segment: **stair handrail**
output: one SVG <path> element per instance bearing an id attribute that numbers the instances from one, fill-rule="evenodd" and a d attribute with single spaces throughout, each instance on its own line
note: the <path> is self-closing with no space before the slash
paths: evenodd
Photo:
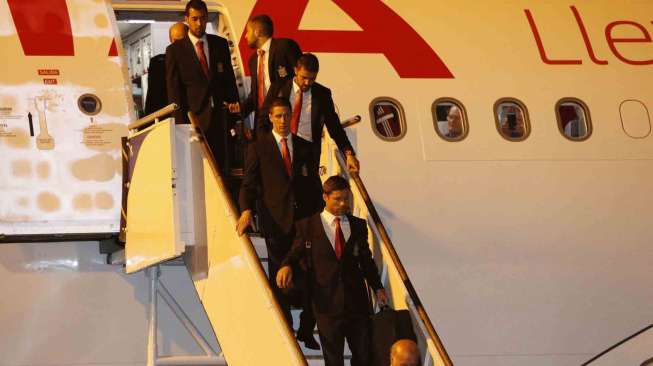
<path id="1" fill-rule="evenodd" d="M 597 360 L 615 349 L 653 328 L 653 324 L 651 324 L 639 330 L 623 339 L 611 346 L 606 349 L 582 364 L 581 366 L 586 366 Z M 648 362 L 653 361 L 653 357 L 643 362 L 641 366 L 644 366 L 649 364 Z"/>
<path id="2" fill-rule="evenodd" d="M 128 125 L 128 130 L 136 130 L 148 125 L 152 123 L 157 123 L 160 118 L 168 115 L 175 111 L 179 108 L 177 104 L 172 103 L 146 116 L 135 121 Z"/>

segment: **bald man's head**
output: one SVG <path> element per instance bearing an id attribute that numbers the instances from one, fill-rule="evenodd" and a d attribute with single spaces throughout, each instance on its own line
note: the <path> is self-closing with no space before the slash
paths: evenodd
<path id="1" fill-rule="evenodd" d="M 181 22 L 177 22 L 172 25 L 169 29 L 169 38 L 171 43 L 184 38 L 186 37 L 188 30 L 188 26 L 185 24 Z"/>
<path id="2" fill-rule="evenodd" d="M 391 366 L 417 366 L 420 358 L 419 350 L 416 343 L 412 340 L 408 339 L 402 339 L 395 342 L 392 347 L 390 356 L 391 360 Z"/>

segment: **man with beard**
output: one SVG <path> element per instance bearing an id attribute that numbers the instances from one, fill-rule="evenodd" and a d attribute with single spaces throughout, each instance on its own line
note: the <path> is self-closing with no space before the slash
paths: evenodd
<path id="1" fill-rule="evenodd" d="M 240 113 L 239 98 L 227 40 L 218 36 L 205 33 L 208 17 L 208 10 L 205 2 L 201 0 L 192 0 L 187 3 L 185 10 L 185 20 L 189 28 L 188 36 L 166 47 L 166 60 L 167 88 L 169 103 L 176 103 L 179 107 L 174 116 L 177 123 L 188 123 L 187 112 L 192 112 L 197 118 L 221 170 L 225 170 L 225 163 L 231 147 L 227 134 L 228 128 L 222 109 L 226 108 L 232 113 Z"/>
<path id="2" fill-rule="evenodd" d="M 254 17 L 247 23 L 245 36 L 249 47 L 257 51 L 250 56 L 248 63 L 251 76 L 250 93 L 243 105 L 243 117 L 255 111 L 254 121 L 258 116 L 258 110 L 262 107 L 271 84 L 281 79 L 292 78 L 295 64 L 297 60 L 302 54 L 300 47 L 294 40 L 283 38 L 273 38 L 273 23 L 270 17 L 266 15 L 259 15 Z M 266 113 L 262 118 L 268 117 Z M 253 126 L 255 131 L 257 126 Z"/>

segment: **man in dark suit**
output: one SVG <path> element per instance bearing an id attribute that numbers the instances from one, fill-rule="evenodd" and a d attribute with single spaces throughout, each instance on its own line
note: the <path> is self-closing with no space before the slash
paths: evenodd
<path id="1" fill-rule="evenodd" d="M 151 57 L 148 68 L 148 84 L 145 108 L 145 114 L 148 115 L 168 105 L 168 101 L 166 81 L 165 54 L 161 54 Z M 169 38 L 170 44 L 187 36 L 188 28 L 183 22 L 175 22 L 169 29 Z"/>
<path id="2" fill-rule="evenodd" d="M 281 79 L 290 78 L 294 75 L 294 67 L 297 60 L 302 54 L 299 46 L 293 39 L 279 38 L 273 38 L 273 23 L 270 17 L 266 15 L 258 15 L 249 20 L 246 27 L 246 39 L 249 47 L 257 51 L 250 56 L 248 63 L 251 77 L 250 93 L 243 106 L 243 115 L 246 116 L 254 111 L 256 120 L 258 116 L 257 112 L 262 106 L 271 84 Z M 267 117 L 266 113 L 263 118 Z"/>
<path id="3" fill-rule="evenodd" d="M 318 167 L 321 148 L 321 138 L 323 128 L 326 124 L 327 129 L 341 151 L 345 152 L 347 167 L 350 172 L 358 172 L 360 166 L 353 149 L 336 113 L 330 90 L 315 81 L 319 70 L 319 62 L 316 56 L 306 52 L 298 60 L 294 69 L 295 78 L 279 80 L 271 85 L 267 98 L 284 98 L 289 100 L 292 106 L 291 123 L 291 132 L 312 143 L 316 154 Z M 263 115 L 267 108 L 265 104 L 260 114 Z M 258 125 L 263 125 L 265 121 L 260 121 Z"/>
<path id="4" fill-rule="evenodd" d="M 278 99 L 271 102 L 269 117 L 272 124 L 272 130 L 262 130 L 253 143 L 249 144 L 246 152 L 245 173 L 239 196 L 239 203 L 242 212 L 237 224 L 237 231 L 241 236 L 252 223 L 252 212 L 258 199 L 261 203 L 258 207 L 258 213 L 265 237 L 268 254 L 268 272 L 271 286 L 289 324 L 292 325 L 289 300 L 276 285 L 276 274 L 280 264 L 289 251 L 294 235 L 294 222 L 316 211 L 319 204 L 320 180 L 315 167 L 310 165 L 314 163 L 313 150 L 309 142 L 289 133 L 289 125 L 290 107 L 285 99 Z"/>
<path id="5" fill-rule="evenodd" d="M 293 277 L 293 267 L 303 260 L 309 269 L 309 277 L 308 286 L 311 292 L 312 301 L 326 366 L 340 366 L 344 364 L 343 355 L 345 338 L 352 352 L 351 366 L 359 366 L 370 365 L 369 319 L 370 315 L 370 305 L 365 283 L 375 291 L 376 300 L 386 303 L 387 297 L 380 280 L 377 268 L 372 258 L 367 239 L 366 221 L 346 213 L 350 211 L 349 203 L 350 191 L 348 182 L 343 177 L 333 176 L 326 180 L 323 187 L 324 212 L 313 215 L 296 223 L 296 233 L 292 248 L 276 275 L 279 288 L 287 288 L 291 286 Z"/>
<path id="6" fill-rule="evenodd" d="M 166 50 L 166 59 L 167 89 L 169 102 L 178 104 L 179 108 L 174 115 L 177 123 L 188 123 L 187 112 L 193 112 L 197 117 L 220 168 L 224 171 L 226 158 L 229 153 L 230 139 L 227 134 L 228 122 L 222 112 L 222 108 L 228 108 L 231 113 L 240 112 L 239 99 L 227 41 L 223 38 L 205 33 L 208 11 L 206 4 L 201 0 L 191 0 L 186 5 L 185 20 L 189 28 L 188 36 L 169 45 Z"/>

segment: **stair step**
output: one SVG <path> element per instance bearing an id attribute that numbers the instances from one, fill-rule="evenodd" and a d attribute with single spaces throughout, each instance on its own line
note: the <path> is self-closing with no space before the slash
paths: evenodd
<path id="1" fill-rule="evenodd" d="M 324 360 L 322 359 L 313 359 L 307 358 L 308 364 L 310 366 L 324 366 Z M 349 366 L 351 365 L 350 360 L 351 359 L 345 358 L 344 363 L 345 366 Z"/>

